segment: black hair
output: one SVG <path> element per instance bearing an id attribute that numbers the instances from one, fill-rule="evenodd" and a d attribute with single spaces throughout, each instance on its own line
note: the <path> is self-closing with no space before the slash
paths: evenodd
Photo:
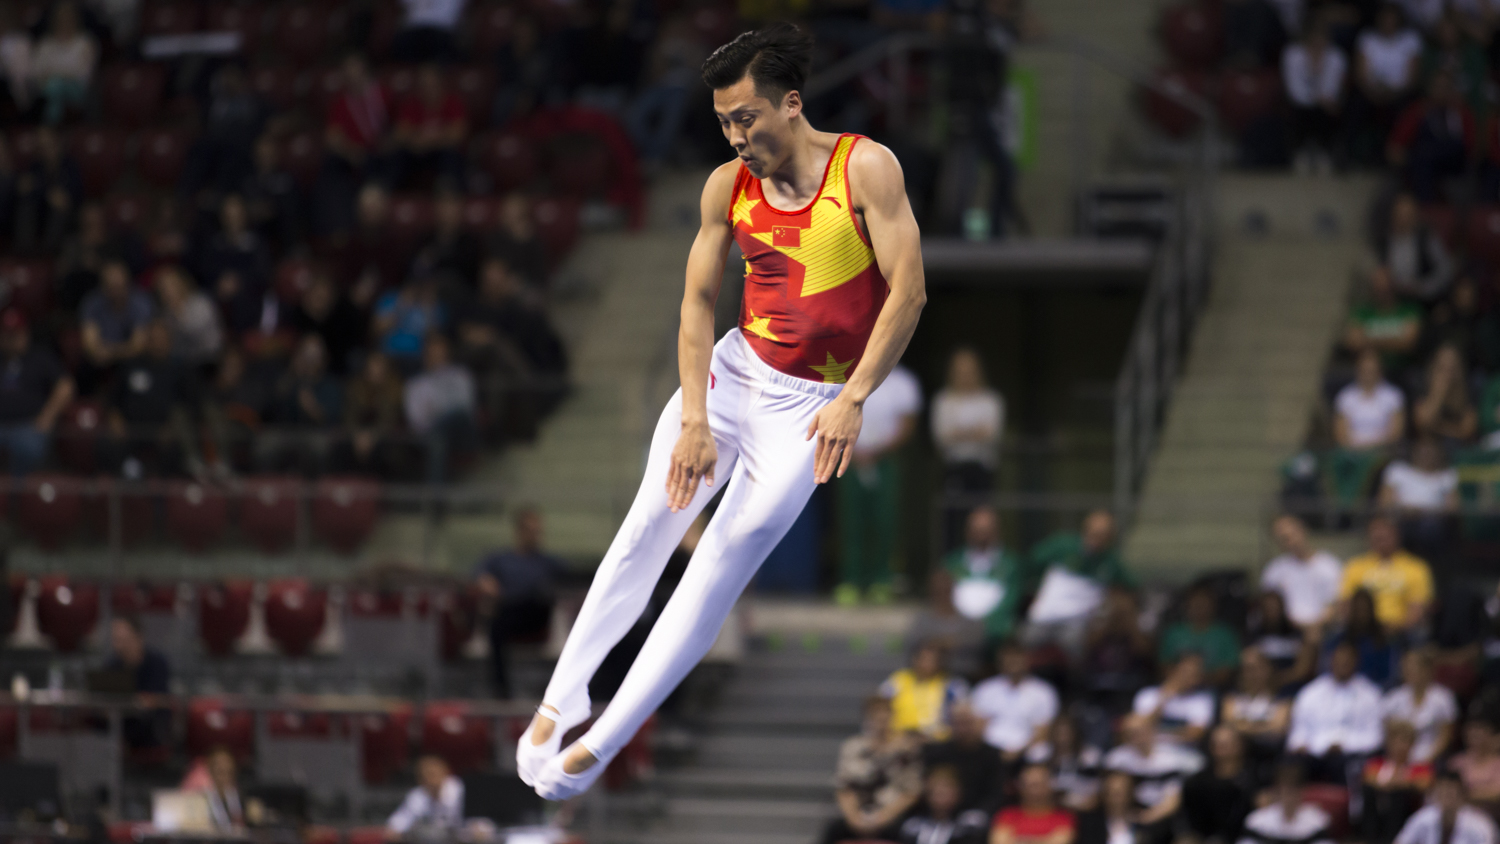
<path id="1" fill-rule="evenodd" d="M 747 75 L 753 80 L 757 94 L 779 105 L 787 93 L 804 88 L 810 71 L 812 39 L 804 30 L 791 23 L 781 22 L 741 34 L 712 53 L 703 65 L 702 78 L 711 89 L 718 90 L 734 85 Z"/>

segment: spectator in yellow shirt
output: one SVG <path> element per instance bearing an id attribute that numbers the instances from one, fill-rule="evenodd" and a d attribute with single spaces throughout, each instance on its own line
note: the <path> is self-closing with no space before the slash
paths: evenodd
<path id="1" fill-rule="evenodd" d="M 1425 616 L 1433 599 L 1433 583 L 1430 568 L 1426 562 L 1402 549 L 1398 529 L 1390 517 L 1376 516 L 1368 525 L 1369 551 L 1347 561 L 1343 572 L 1340 593 L 1341 601 L 1346 602 L 1355 591 L 1362 588 L 1368 590 L 1373 598 L 1378 619 L 1389 630 L 1404 631 L 1413 627 Z"/>
<path id="2" fill-rule="evenodd" d="M 930 641 L 921 644 L 912 655 L 910 667 L 895 671 L 879 688 L 880 696 L 890 701 L 892 714 L 891 728 L 898 732 L 914 733 L 926 740 L 943 740 L 949 736 L 949 715 L 952 705 L 968 696 L 967 682 L 949 675 L 945 668 L 945 651 L 939 643 Z"/>

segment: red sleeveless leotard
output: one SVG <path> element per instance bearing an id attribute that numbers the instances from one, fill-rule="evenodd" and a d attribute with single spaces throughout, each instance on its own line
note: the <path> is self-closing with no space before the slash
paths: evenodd
<path id="1" fill-rule="evenodd" d="M 841 134 L 828 163 L 818 196 L 806 207 L 793 213 L 772 208 L 765 200 L 760 181 L 741 165 L 733 190 L 729 217 L 735 239 L 745 256 L 746 270 L 740 329 L 758 356 L 774 369 L 793 376 L 828 383 L 842 383 L 857 366 L 889 290 L 877 265 L 872 247 L 856 221 L 851 202 L 847 170 L 850 153 L 862 136 Z"/>

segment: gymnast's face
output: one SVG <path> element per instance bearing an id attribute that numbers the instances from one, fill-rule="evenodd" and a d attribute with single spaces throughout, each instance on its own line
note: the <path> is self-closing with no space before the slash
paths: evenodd
<path id="1" fill-rule="evenodd" d="M 726 138 L 746 168 L 757 178 L 764 178 L 777 170 L 789 155 L 793 141 L 792 123 L 800 114 L 802 107 L 799 91 L 786 92 L 776 103 L 757 90 L 753 78 L 748 74 L 735 84 L 714 91 L 714 109 Z"/>

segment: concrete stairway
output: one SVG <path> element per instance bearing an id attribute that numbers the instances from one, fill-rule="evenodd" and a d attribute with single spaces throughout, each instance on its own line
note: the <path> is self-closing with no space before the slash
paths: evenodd
<path id="1" fill-rule="evenodd" d="M 1201 317 L 1141 496 L 1139 513 L 1125 545 L 1126 560 L 1145 577 L 1180 581 L 1208 569 L 1253 567 L 1263 562 L 1265 524 L 1280 483 L 1279 466 L 1301 445 L 1321 383 L 1321 375 L 1345 313 L 1352 270 L 1363 246 L 1362 226 L 1374 186 L 1364 179 L 1311 180 L 1286 176 L 1239 176 L 1221 179 L 1212 291 Z"/>

